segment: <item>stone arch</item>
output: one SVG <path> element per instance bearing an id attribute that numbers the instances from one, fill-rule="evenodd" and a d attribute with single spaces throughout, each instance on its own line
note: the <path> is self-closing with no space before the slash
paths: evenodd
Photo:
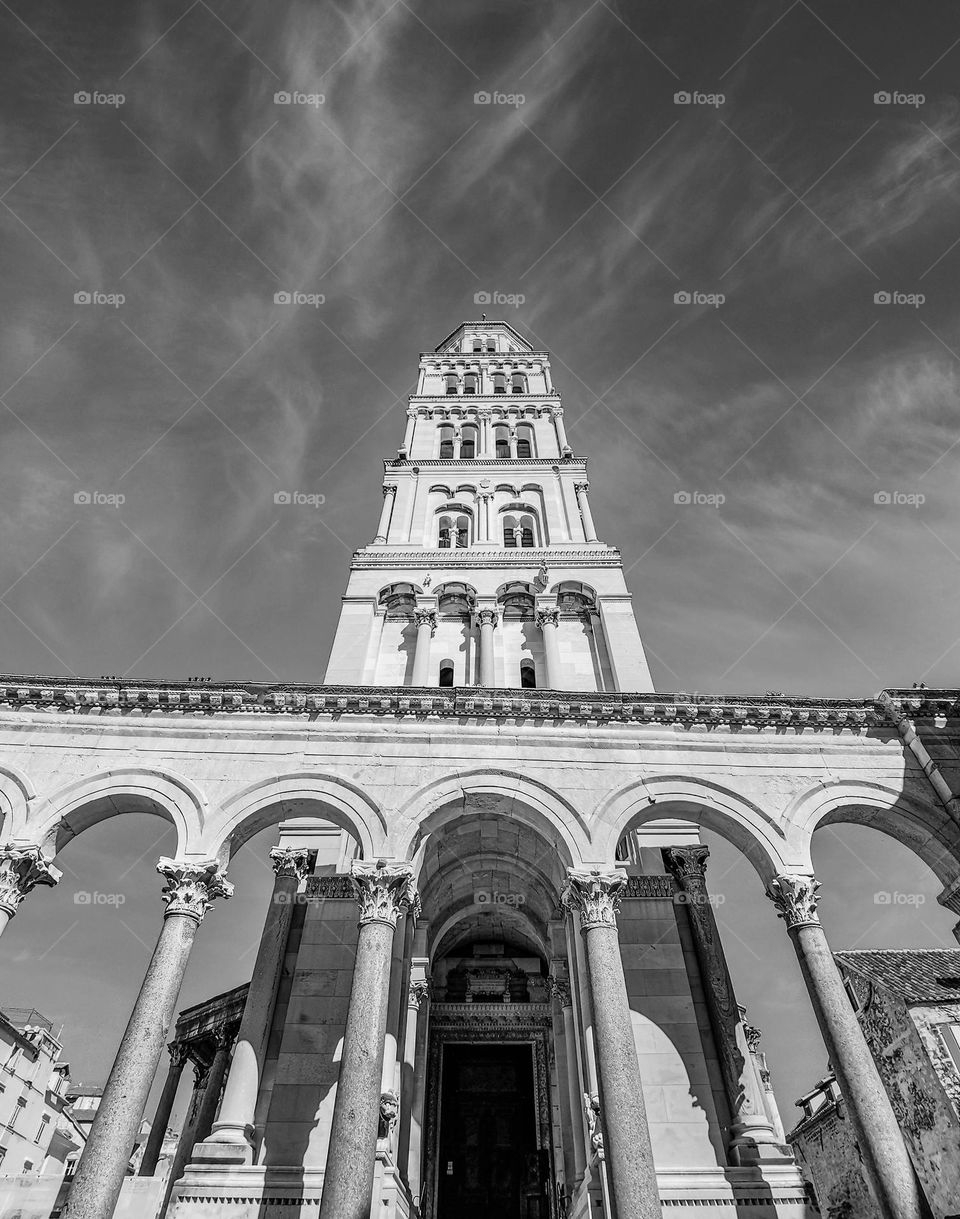
<path id="1" fill-rule="evenodd" d="M 899 788 L 876 782 L 843 780 L 831 783 L 822 783 L 800 794 L 787 810 L 785 817 L 794 850 L 804 861 L 806 870 L 813 870 L 810 858 L 812 839 L 817 829 L 827 825 L 843 823 L 864 825 L 893 838 L 916 854 L 947 887 L 960 878 L 960 825 L 951 817 L 931 791 L 929 800 L 918 799 Z"/>
<path id="2" fill-rule="evenodd" d="M 28 832 L 27 823 L 29 815 L 29 805 L 37 796 L 36 788 L 25 772 L 9 764 L 4 764 L 0 769 L 0 840 L 4 841 L 24 837 Z"/>
<path id="3" fill-rule="evenodd" d="M 462 924 L 470 922 L 483 907 L 465 905 L 450 912 L 435 925 L 430 925 L 427 944 L 428 954 L 431 961 L 449 947 L 452 933 Z M 535 918 L 530 917 L 524 909 L 514 909 L 502 912 L 500 916 L 506 924 L 514 923 L 519 932 L 518 938 L 526 938 L 536 947 L 538 954 L 547 960 L 551 958 L 551 949 L 543 929 Z"/>
<path id="4" fill-rule="evenodd" d="M 764 885 L 776 874 L 803 869 L 803 856 L 792 853 L 782 829 L 776 820 L 741 794 L 706 780 L 683 776 L 660 775 L 636 780 L 608 796 L 599 804 L 593 819 L 597 860 L 612 862 L 619 842 L 626 833 L 647 822 L 670 818 L 677 818 L 704 826 L 726 839 L 752 862 Z"/>
<path id="5" fill-rule="evenodd" d="M 477 769 L 438 779 L 418 791 L 398 810 L 388 844 L 393 858 L 414 859 L 424 836 L 435 832 L 463 815 L 463 807 L 469 797 L 475 795 L 498 796 L 510 801 L 512 814 L 519 820 L 559 846 L 562 864 L 576 866 L 590 855 L 590 832 L 584 819 L 571 804 L 545 785 L 514 772 Z"/>
<path id="6" fill-rule="evenodd" d="M 201 790 L 189 780 L 172 772 L 157 768 L 115 767 L 73 781 L 44 799 L 28 819 L 26 828 L 34 840 L 42 844 L 51 857 L 60 851 L 73 837 L 103 820 L 127 812 L 146 812 L 161 816 L 172 822 L 177 832 L 177 856 L 197 853 L 203 834 L 206 800 Z"/>
<path id="7" fill-rule="evenodd" d="M 249 785 L 226 800 L 215 814 L 211 814 L 207 828 L 205 851 L 212 858 L 224 853 L 233 854 L 252 836 L 268 826 L 290 816 L 310 815 L 302 809 L 284 810 L 283 805 L 304 803 L 323 806 L 316 816 L 339 826 L 357 840 L 363 857 L 368 859 L 383 853 L 382 846 L 387 833 L 386 820 L 377 803 L 358 787 L 338 777 L 320 772 L 303 771 L 274 776 Z"/>

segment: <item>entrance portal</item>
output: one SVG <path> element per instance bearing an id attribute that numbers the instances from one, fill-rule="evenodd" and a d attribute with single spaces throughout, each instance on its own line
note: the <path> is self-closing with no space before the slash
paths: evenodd
<path id="1" fill-rule="evenodd" d="M 532 1048 L 531 1044 L 447 1044 L 443 1048 L 438 1177 L 438 1219 L 540 1219 L 547 1215 L 544 1199 L 544 1176 L 537 1147 L 537 1127 Z"/>

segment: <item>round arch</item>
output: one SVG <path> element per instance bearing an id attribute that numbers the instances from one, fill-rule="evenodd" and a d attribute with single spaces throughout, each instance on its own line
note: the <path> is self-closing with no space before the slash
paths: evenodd
<path id="1" fill-rule="evenodd" d="M 625 834 L 645 823 L 666 818 L 677 818 L 703 826 L 719 834 L 739 850 L 752 863 L 765 886 L 774 875 L 803 869 L 804 856 L 792 852 L 783 831 L 774 819 L 739 793 L 708 781 L 687 776 L 655 776 L 636 780 L 605 798 L 595 812 L 595 842 L 598 859 L 613 863 L 618 844 Z"/>
<path id="2" fill-rule="evenodd" d="M 204 850 L 212 859 L 224 853 L 234 854 L 248 839 L 266 827 L 292 814 L 281 806 L 294 802 L 311 802 L 322 806 L 322 813 L 316 814 L 345 830 L 357 840 L 364 858 L 370 859 L 384 853 L 382 848 L 387 832 L 386 820 L 378 804 L 358 787 L 338 777 L 318 772 L 303 771 L 277 776 L 255 782 L 229 798 L 209 819 Z M 295 815 L 305 815 L 301 809 Z"/>
<path id="3" fill-rule="evenodd" d="M 37 796 L 36 788 L 25 772 L 9 764 L 0 767 L 0 838 L 4 841 L 23 837 L 28 834 L 29 805 Z"/>
<path id="4" fill-rule="evenodd" d="M 472 921 L 477 914 L 485 911 L 485 907 L 469 903 L 453 910 L 435 926 L 431 922 L 428 938 L 428 955 L 431 961 L 449 951 L 456 929 L 463 924 Z M 526 938 L 536 946 L 540 956 L 549 961 L 552 954 L 544 930 L 534 918 L 522 908 L 513 908 L 497 912 L 498 916 L 505 924 L 514 926 L 520 939 Z"/>
<path id="5" fill-rule="evenodd" d="M 44 799 L 28 819 L 26 827 L 31 836 L 53 857 L 74 837 L 103 820 L 128 812 L 147 812 L 163 817 L 174 824 L 177 834 L 177 856 L 197 853 L 203 834 L 207 801 L 201 790 L 189 780 L 172 772 L 153 768 L 118 767 L 73 781 Z"/>

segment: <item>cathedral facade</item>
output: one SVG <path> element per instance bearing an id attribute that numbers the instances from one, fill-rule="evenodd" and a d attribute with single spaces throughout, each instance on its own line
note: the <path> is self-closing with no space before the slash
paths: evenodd
<path id="1" fill-rule="evenodd" d="M 158 941 L 62 1214 L 74 1219 L 165 1213 L 178 1219 L 589 1219 L 657 1219 L 689 1210 L 718 1219 L 812 1219 L 817 1212 L 786 1140 L 759 1041 L 735 996 L 712 908 L 701 826 L 723 835 L 748 858 L 796 952 L 877 1209 L 884 1219 L 944 1218 L 960 1188 L 912 1156 L 820 924 L 809 842 L 820 824 L 867 823 L 908 843 L 944 883 L 942 903 L 960 912 L 957 691 L 886 691 L 871 699 L 691 697 L 654 692 L 618 550 L 597 537 L 583 458 L 569 446 L 548 357 L 508 324 L 483 320 L 462 324 L 421 361 L 399 452 L 384 464 L 383 509 L 374 541 L 355 553 L 323 685 L 191 684 L 0 677 L 0 916 L 24 919 L 57 877 L 56 852 L 91 824 L 130 811 L 157 813 L 177 827 L 177 854 L 159 861 Z M 208 1078 L 172 1187 L 150 1193 L 151 1149 L 135 1182 L 126 1177 L 128 1156 L 170 1034 L 194 936 L 226 934 L 229 859 L 251 836 L 276 825 L 275 885 L 249 987 L 216 1006 L 201 1031 Z M 153 1128 L 165 1128 L 184 1059 L 174 1055 Z"/>

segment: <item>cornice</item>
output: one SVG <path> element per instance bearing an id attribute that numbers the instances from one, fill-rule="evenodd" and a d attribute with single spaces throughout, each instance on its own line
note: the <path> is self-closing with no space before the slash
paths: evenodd
<path id="1" fill-rule="evenodd" d="M 454 689 L 229 682 L 214 684 L 188 682 L 85 680 L 32 676 L 0 676 L 0 712 L 45 712 L 81 716 L 190 716 L 245 715 L 329 717 L 335 720 L 345 716 L 466 718 L 580 722 L 585 724 L 626 723 L 705 729 L 837 732 L 859 732 L 890 722 L 881 699 L 827 699 L 751 696 L 589 692 L 468 688 Z M 960 691 L 942 692 L 956 704 Z"/>
<path id="2" fill-rule="evenodd" d="M 616 548 L 597 545 L 566 550 L 543 548 L 501 548 L 494 550 L 480 550 L 453 548 L 422 550 L 389 550 L 382 546 L 364 548 L 355 552 L 352 559 L 351 568 L 382 568 L 397 569 L 418 567 L 435 568 L 538 568 L 543 561 L 551 567 L 622 567 L 622 556 Z"/>
<path id="3" fill-rule="evenodd" d="M 459 470 L 464 469 L 478 470 L 483 469 L 554 469 L 557 473 L 561 470 L 574 472 L 586 470 L 587 462 L 586 457 L 569 457 L 537 458 L 496 458 L 490 457 L 451 459 L 389 459 L 384 461 L 385 472 L 394 472 L 406 470 L 416 473 L 420 467 L 434 468 L 447 467 Z"/>
<path id="4" fill-rule="evenodd" d="M 955 719 L 960 718 L 960 689 L 947 689 L 889 688 L 880 693 L 879 699 L 888 708 L 892 716 L 907 716 L 915 720 L 926 720 Z"/>

